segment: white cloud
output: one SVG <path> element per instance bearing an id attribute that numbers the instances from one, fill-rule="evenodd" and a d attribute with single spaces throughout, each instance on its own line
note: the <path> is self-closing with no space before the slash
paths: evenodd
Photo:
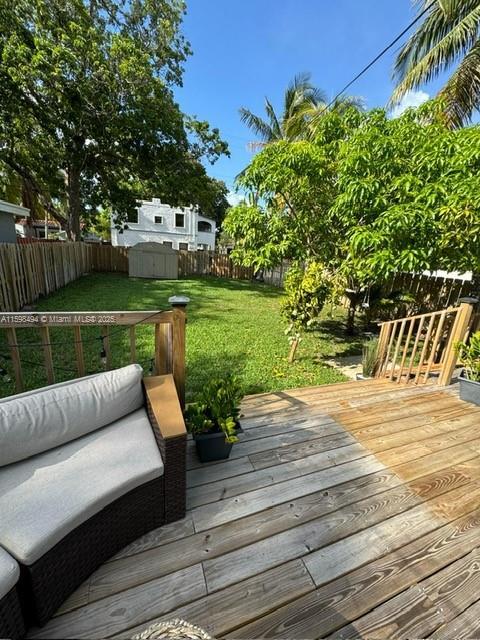
<path id="1" fill-rule="evenodd" d="M 229 191 L 227 195 L 227 199 L 229 203 L 231 206 L 235 206 L 241 203 L 245 199 L 245 195 L 243 194 L 232 191 Z"/>
<path id="2" fill-rule="evenodd" d="M 403 112 L 412 107 L 416 108 L 430 99 L 430 95 L 424 91 L 418 90 L 420 91 L 408 91 L 404 96 L 400 102 L 391 112 L 392 117 L 396 117 L 400 116 Z"/>

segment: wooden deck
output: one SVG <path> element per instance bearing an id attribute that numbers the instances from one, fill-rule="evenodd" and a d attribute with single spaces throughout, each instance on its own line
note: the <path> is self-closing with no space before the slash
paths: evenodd
<path id="1" fill-rule="evenodd" d="M 156 620 L 181 618 L 204 628 L 216 637 L 239 638 L 472 638 L 480 636 L 480 409 L 459 400 L 456 389 L 421 385 L 412 388 L 377 379 L 249 397 L 244 404 L 243 434 L 229 461 L 203 466 L 198 463 L 192 447 L 189 452 L 188 493 L 189 511 L 185 520 L 150 533 L 104 564 L 67 602 L 47 626 L 30 634 L 37 638 L 129 638 Z"/>

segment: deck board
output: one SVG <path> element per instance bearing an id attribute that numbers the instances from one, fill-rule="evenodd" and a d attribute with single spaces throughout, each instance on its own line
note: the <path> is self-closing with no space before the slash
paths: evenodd
<path id="1" fill-rule="evenodd" d="M 477 548 L 480 532 L 480 409 L 459 400 L 456 387 L 414 386 L 375 380 L 337 384 L 246 397 L 242 421 L 244 431 L 230 461 L 200 465 L 189 442 L 188 511 L 186 519 L 151 532 L 106 562 L 73 594 L 44 628 L 30 632 L 36 638 L 77 638 L 130 637 L 153 621 L 179 617 L 206 628 L 213 636 L 233 638 L 358 638 L 403 638 L 433 635 L 436 639 L 479 636 L 480 558 Z"/>

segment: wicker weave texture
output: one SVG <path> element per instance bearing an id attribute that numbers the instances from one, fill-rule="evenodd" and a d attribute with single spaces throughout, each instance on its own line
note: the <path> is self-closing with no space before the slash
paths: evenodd
<path id="1" fill-rule="evenodd" d="M 64 601 L 98 566 L 125 546 L 144 534 L 164 524 L 164 478 L 160 477 L 133 490 L 118 499 L 81 525 L 65 537 L 46 554 L 31 566 L 22 566 L 22 583 L 25 596 L 25 609 L 28 614 L 28 622 L 43 625 Z"/>
<path id="2" fill-rule="evenodd" d="M 17 588 L 13 587 L 0 601 L 0 638 L 7 638 L 13 640 L 18 640 L 24 636 L 26 631 L 21 609 Z"/>
<path id="3" fill-rule="evenodd" d="M 165 492 L 165 523 L 170 523 L 185 517 L 186 509 L 186 456 L 187 438 L 186 434 L 177 437 L 164 439 L 147 397 L 147 411 L 149 418 L 164 464 Z"/>
<path id="4" fill-rule="evenodd" d="M 144 631 L 133 636 L 131 640 L 215 640 L 201 628 L 180 619 L 173 619 L 175 620 L 161 622 L 152 624 Z"/>

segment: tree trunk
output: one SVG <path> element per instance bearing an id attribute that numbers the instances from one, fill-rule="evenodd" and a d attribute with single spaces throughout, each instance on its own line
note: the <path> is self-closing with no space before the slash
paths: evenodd
<path id="1" fill-rule="evenodd" d="M 347 315 L 346 331 L 346 335 L 353 336 L 355 333 L 355 318 L 356 306 L 351 300 L 348 308 Z"/>
<path id="2" fill-rule="evenodd" d="M 10 156 L 3 156 L 2 160 L 21 177 L 24 182 L 26 189 L 36 196 L 41 206 L 48 214 L 50 216 L 61 224 L 66 224 L 67 220 L 55 207 L 49 194 L 45 192 L 28 169 L 20 164 Z"/>
<path id="3" fill-rule="evenodd" d="M 293 363 L 294 361 L 299 342 L 298 339 L 294 339 L 291 344 L 288 360 L 289 363 Z"/>
<path id="4" fill-rule="evenodd" d="M 81 207 L 80 186 L 81 170 L 79 164 L 75 164 L 69 167 L 67 188 L 68 192 L 68 207 L 67 236 L 70 240 L 76 241 L 80 241 L 81 237 L 80 223 Z"/>

